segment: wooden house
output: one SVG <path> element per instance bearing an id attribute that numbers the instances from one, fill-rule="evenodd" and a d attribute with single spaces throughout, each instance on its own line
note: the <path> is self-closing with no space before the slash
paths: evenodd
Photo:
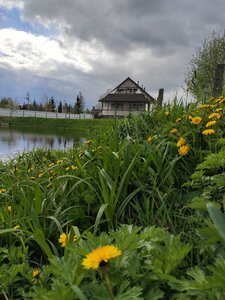
<path id="1" fill-rule="evenodd" d="M 99 112 L 99 117 L 109 117 L 116 116 L 120 117 L 128 115 L 131 113 L 137 113 L 145 111 L 149 111 L 153 108 L 151 107 L 156 104 L 156 100 L 152 96 L 146 92 L 144 87 L 139 85 L 129 77 L 126 79 L 115 88 L 102 98 L 98 100 L 102 105 L 100 114 Z"/>

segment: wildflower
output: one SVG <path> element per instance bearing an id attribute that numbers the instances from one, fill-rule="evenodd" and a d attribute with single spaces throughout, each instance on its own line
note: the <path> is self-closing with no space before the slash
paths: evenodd
<path id="1" fill-rule="evenodd" d="M 67 171 L 71 168 L 69 166 L 64 169 Z"/>
<path id="2" fill-rule="evenodd" d="M 178 141 L 177 143 L 177 147 L 181 147 L 181 146 L 185 145 L 186 141 L 185 139 L 181 137 Z"/>
<path id="3" fill-rule="evenodd" d="M 35 167 L 31 166 L 27 169 L 27 173 L 29 173 L 35 169 L 33 168 Z"/>
<path id="4" fill-rule="evenodd" d="M 37 177 L 39 178 L 43 177 L 44 173 L 45 172 L 40 172 Z"/>
<path id="5" fill-rule="evenodd" d="M 223 100 L 220 99 L 219 103 L 221 104 L 225 102 L 225 98 L 221 99 Z"/>
<path id="6" fill-rule="evenodd" d="M 190 115 L 188 115 L 188 119 L 191 120 L 192 120 L 193 117 Z"/>
<path id="7" fill-rule="evenodd" d="M 213 120 L 215 121 L 209 121 L 205 126 L 206 128 L 211 127 L 217 123 L 217 121 Z"/>
<path id="8" fill-rule="evenodd" d="M 53 176 L 50 176 L 48 179 L 49 183 L 50 182 L 53 180 Z"/>
<path id="9" fill-rule="evenodd" d="M 76 166 L 72 165 L 71 168 L 71 170 L 76 170 L 78 168 Z"/>
<path id="10" fill-rule="evenodd" d="M 198 107 L 199 108 L 208 108 L 212 106 L 209 104 L 203 104 Z"/>
<path id="11" fill-rule="evenodd" d="M 214 111 L 218 112 L 222 111 L 222 108 L 218 108 Z"/>
<path id="12" fill-rule="evenodd" d="M 184 156 L 188 154 L 190 148 L 188 147 L 190 146 L 184 145 L 180 147 L 178 151 L 180 156 Z"/>
<path id="13" fill-rule="evenodd" d="M 39 276 L 41 272 L 39 268 L 38 270 L 37 268 L 33 270 L 32 273 L 32 277 L 35 278 Z"/>
<path id="14" fill-rule="evenodd" d="M 54 163 L 51 163 L 47 166 L 50 167 L 54 166 Z"/>
<path id="15" fill-rule="evenodd" d="M 63 162 L 63 161 L 64 160 L 60 159 L 56 161 L 56 164 L 59 164 Z"/>
<path id="16" fill-rule="evenodd" d="M 165 117 L 166 116 L 170 115 L 170 113 L 171 112 L 167 111 L 165 112 L 164 113 Z"/>
<path id="17" fill-rule="evenodd" d="M 8 206 L 7 209 L 7 210 L 10 214 L 12 211 L 12 206 Z"/>
<path id="18" fill-rule="evenodd" d="M 214 118 L 218 119 L 221 118 L 221 114 L 217 113 L 213 113 L 209 115 L 208 118 L 209 119 L 213 119 Z"/>
<path id="19" fill-rule="evenodd" d="M 177 133 L 177 129 L 175 128 L 174 128 L 170 130 L 170 133 L 175 134 Z"/>
<path id="20" fill-rule="evenodd" d="M 61 245 L 61 247 L 65 247 L 68 243 L 70 239 L 70 232 L 69 234 L 63 233 L 61 234 L 60 235 L 60 236 L 58 240 Z M 74 234 L 74 240 L 73 238 L 74 242 L 76 240 L 76 236 Z"/>
<path id="21" fill-rule="evenodd" d="M 181 122 L 181 118 L 177 118 L 176 120 L 176 124 L 177 123 Z"/>
<path id="22" fill-rule="evenodd" d="M 207 130 L 203 130 L 202 133 L 204 135 L 208 135 L 215 134 L 215 130 L 213 129 L 205 129 Z"/>
<path id="23" fill-rule="evenodd" d="M 84 152 L 82 151 L 81 151 L 78 156 L 80 157 L 80 158 L 84 156 Z"/>
<path id="24" fill-rule="evenodd" d="M 0 194 L 3 193 L 5 193 L 7 190 L 4 188 L 0 188 Z"/>
<path id="25" fill-rule="evenodd" d="M 16 225 L 12 228 L 15 230 L 16 230 L 20 229 L 20 225 Z"/>
<path id="26" fill-rule="evenodd" d="M 97 269 L 103 262 L 103 264 L 108 262 L 111 259 L 121 255 L 121 250 L 120 250 L 116 247 L 112 245 L 107 245 L 94 249 L 93 251 L 86 255 L 87 256 L 83 259 L 82 264 L 83 265 L 85 269 Z"/>
<path id="27" fill-rule="evenodd" d="M 148 142 L 151 142 L 152 141 L 152 137 L 150 135 L 147 139 Z"/>
<path id="28" fill-rule="evenodd" d="M 191 123 L 197 125 L 201 123 L 202 119 L 201 117 L 194 117 L 191 119 Z"/>

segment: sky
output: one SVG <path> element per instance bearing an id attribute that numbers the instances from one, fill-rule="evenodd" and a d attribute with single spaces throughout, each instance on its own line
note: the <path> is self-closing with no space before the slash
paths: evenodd
<path id="1" fill-rule="evenodd" d="M 147 92 L 156 98 L 161 87 L 165 89 L 164 102 L 170 101 L 176 96 L 186 99 L 184 79 L 191 58 L 205 38 L 209 37 L 213 31 L 220 32 L 225 29 L 225 0 L 219 0 L 84 0 L 0 0 L 0 97 L 10 97 L 22 104 L 25 100 L 28 91 L 31 99 L 42 103 L 49 97 L 53 96 L 57 102 L 61 101 L 73 104 L 79 91 L 83 94 L 86 107 L 90 108 L 98 103 L 98 99 L 108 91 L 113 89 L 128 76 L 145 87 Z"/>

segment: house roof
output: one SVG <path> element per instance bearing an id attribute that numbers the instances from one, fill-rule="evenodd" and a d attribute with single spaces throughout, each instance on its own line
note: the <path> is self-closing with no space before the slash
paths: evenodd
<path id="1" fill-rule="evenodd" d="M 129 77 L 127 77 L 127 78 L 105 96 L 102 98 L 98 100 L 101 102 L 113 102 L 111 101 L 120 102 L 143 102 L 148 103 L 149 101 L 155 103 L 156 101 L 150 94 L 146 92 L 144 88 L 142 87 L 137 83 Z M 122 86 L 127 82 L 128 82 L 132 84 L 133 86 L 134 87 L 139 90 L 139 93 L 120 93 L 116 92 L 120 87 L 124 87 Z"/>
<path id="2" fill-rule="evenodd" d="M 150 101 L 142 94 L 125 93 L 123 94 L 118 93 L 116 94 L 109 94 L 104 97 L 98 101 L 102 102 L 138 102 L 147 103 Z"/>

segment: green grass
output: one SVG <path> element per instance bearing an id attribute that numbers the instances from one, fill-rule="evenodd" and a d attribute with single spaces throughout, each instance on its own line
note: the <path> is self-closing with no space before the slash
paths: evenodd
<path id="1" fill-rule="evenodd" d="M 101 125 L 95 137 L 74 148 L 64 151 L 55 151 L 39 150 L 24 154 L 9 162 L 0 164 L 0 256 L 1 296 L 5 299 L 123 299 L 170 299 L 217 300 L 225 298 L 224 211 L 225 176 L 224 143 L 225 122 L 224 111 L 225 97 L 215 100 L 210 99 L 207 107 L 200 107 L 194 104 L 187 106 L 176 102 L 166 107 L 115 122 L 111 120 L 68 120 L 72 125 L 84 123 L 84 129 L 90 121 Z M 116 245 L 121 251 L 121 255 L 114 259 L 100 260 L 97 270 L 86 270 L 82 265 L 83 258 L 94 249 L 106 245 Z M 213 127 L 215 131 L 210 135 L 203 134 L 211 115 L 217 113 Z M 181 148 L 177 143 L 182 136 L 189 151 L 180 152 Z M 59 237 L 63 233 L 67 236 L 65 247 L 61 247 Z M 46 126 L 52 122 L 64 122 L 65 120 L 43 120 Z M 36 267 L 40 272 L 37 277 L 31 275 Z M 23 122 L 30 122 L 26 117 Z M 196 116 L 198 121 L 192 121 Z"/>
<path id="2" fill-rule="evenodd" d="M 11 125 L 9 126 L 22 127 L 55 128 L 59 129 L 57 128 L 69 129 L 74 130 L 79 128 L 82 129 L 92 129 L 107 128 L 113 125 L 114 120 L 110 119 L 73 119 L 75 120 L 69 119 L 52 119 L 42 118 L 26 117 L 8 118 L 4 117 L 0 117 L 0 123 L 8 123 Z"/>

